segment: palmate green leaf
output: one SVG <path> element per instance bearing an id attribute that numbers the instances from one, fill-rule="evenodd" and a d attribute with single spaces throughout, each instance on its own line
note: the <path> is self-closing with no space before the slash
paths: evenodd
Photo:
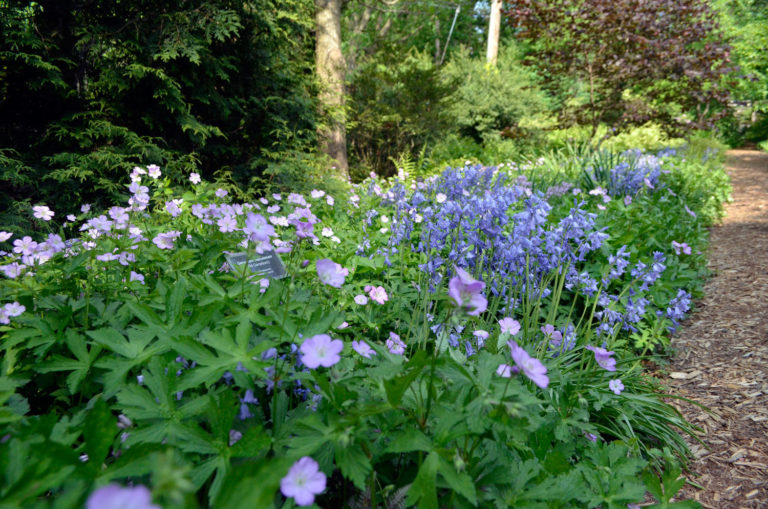
<path id="1" fill-rule="evenodd" d="M 445 480 L 448 488 L 458 493 L 468 500 L 473 505 L 477 505 L 477 495 L 474 481 L 470 475 L 465 472 L 458 472 L 453 464 L 449 462 L 440 456 L 439 461 L 438 471 Z"/>
<path id="2" fill-rule="evenodd" d="M 212 298 L 218 298 L 218 300 L 224 299 L 227 293 L 215 280 L 214 278 L 207 274 L 203 275 L 193 274 L 188 275 L 197 289 L 209 291 L 213 293 Z"/>
<path id="3" fill-rule="evenodd" d="M 369 459 L 358 444 L 344 444 L 337 442 L 334 445 L 334 455 L 337 465 L 345 477 L 351 480 L 358 489 L 364 490 L 366 485 L 366 479 L 372 470 L 372 466 Z"/>
<path id="4" fill-rule="evenodd" d="M 698 502 L 691 500 L 687 500 L 676 502 L 670 502 L 686 483 L 685 478 L 680 477 L 682 472 L 680 467 L 677 463 L 668 461 L 662 474 L 661 482 L 655 473 L 651 471 L 644 472 L 642 476 L 645 486 L 649 493 L 655 498 L 658 503 L 652 507 L 663 509 L 694 509 L 702 507 Z"/>
<path id="5" fill-rule="evenodd" d="M 398 408 L 405 392 L 416 379 L 424 368 L 427 360 L 427 352 L 423 350 L 418 350 L 414 356 L 409 360 L 405 367 L 406 374 L 391 380 L 384 380 L 384 386 L 386 391 L 387 399 L 392 407 Z"/>
<path id="6" fill-rule="evenodd" d="M 578 467 L 584 480 L 590 489 L 586 491 L 585 497 L 589 497 L 589 503 L 595 505 L 601 504 L 611 507 L 617 507 L 621 504 L 635 503 L 643 498 L 645 491 L 645 487 L 638 475 L 648 462 L 640 458 L 627 456 L 628 448 L 622 444 L 611 443 L 609 444 L 599 444 L 589 450 L 586 455 L 588 459 L 592 461 L 597 468 L 585 462 L 580 463 Z"/>
<path id="7" fill-rule="evenodd" d="M 38 496 L 49 490 L 58 488 L 81 464 L 76 451 L 71 443 L 63 443 L 52 436 L 60 416 L 52 413 L 46 415 L 29 417 L 22 426 L 16 428 L 0 449 L 0 500 L 4 507 L 30 507 Z"/>
<path id="8" fill-rule="evenodd" d="M 119 430 L 117 426 L 117 418 L 114 417 L 102 397 L 96 397 L 91 409 L 86 416 L 83 426 L 83 435 L 85 442 L 85 451 L 88 456 L 89 460 L 88 464 L 98 469 L 104 461 L 109 453 L 110 448 Z"/>
<path id="9" fill-rule="evenodd" d="M 236 341 L 229 329 L 224 329 L 216 332 L 209 330 L 203 331 L 199 337 L 199 342 L 187 337 L 169 337 L 163 338 L 163 342 L 174 349 L 188 360 L 196 362 L 197 367 L 182 374 L 179 390 L 184 390 L 204 384 L 209 386 L 218 381 L 228 371 L 238 376 L 242 371 L 235 371 L 240 366 L 248 371 L 249 376 L 266 377 L 264 368 L 271 365 L 267 362 L 258 360 L 260 354 L 275 345 L 269 341 L 262 341 L 251 347 L 246 340 Z"/>
<path id="10" fill-rule="evenodd" d="M 168 351 L 168 347 L 164 342 L 152 341 L 156 338 L 155 329 L 151 327 L 131 327 L 126 332 L 127 338 L 113 328 L 105 328 L 94 331 L 87 331 L 87 334 L 99 344 L 123 357 L 107 357 L 103 356 L 94 365 L 99 368 L 105 369 L 104 380 L 105 394 L 110 395 L 115 393 L 123 382 L 128 371 L 137 366 L 142 365 L 159 355 Z"/>
<path id="11" fill-rule="evenodd" d="M 232 469 L 224 482 L 219 496 L 211 506 L 220 509 L 265 508 L 273 506 L 275 497 L 280 485 L 280 481 L 287 473 L 292 463 L 292 459 L 284 458 L 269 458 L 243 464 Z"/>
<path id="12" fill-rule="evenodd" d="M 65 341 L 71 352 L 75 355 L 75 359 L 69 358 L 59 355 L 54 355 L 52 360 L 36 368 L 36 371 L 43 373 L 61 371 L 73 371 L 67 376 L 66 383 L 70 394 L 75 394 L 80 384 L 86 377 L 95 359 L 98 357 L 102 350 L 101 346 L 92 346 L 89 352 L 85 337 L 77 333 L 74 329 L 69 329 L 65 334 Z"/>
<path id="13" fill-rule="evenodd" d="M 21 344 L 27 343 L 34 338 L 41 337 L 44 333 L 40 329 L 32 327 L 21 327 L 23 328 L 11 329 L 5 332 L 1 346 L 3 350 L 7 350 Z M 26 344 L 22 346 L 26 349 Z"/>
<path id="14" fill-rule="evenodd" d="M 177 377 L 172 369 L 165 373 L 165 367 L 159 358 L 154 358 L 149 365 L 149 370 L 142 373 L 144 378 L 144 387 L 132 383 L 122 387 L 116 394 L 121 410 L 137 424 L 137 429 L 131 432 L 126 442 L 129 445 L 136 443 L 157 443 L 167 440 L 171 443 L 185 443 L 187 447 L 203 453 L 213 453 L 217 451 L 204 440 L 198 439 L 200 435 L 194 426 L 183 422 L 203 414 L 211 403 L 210 395 L 196 396 L 180 405 L 177 399 Z"/>
<path id="15" fill-rule="evenodd" d="M 431 439 L 417 429 L 409 429 L 397 432 L 392 438 L 390 443 L 386 449 L 386 453 L 404 453 L 416 451 L 421 451 L 428 452 L 433 449 L 433 445 Z"/>
<path id="16" fill-rule="evenodd" d="M 114 479 L 118 479 L 130 477 L 138 477 L 149 474 L 153 469 L 156 463 L 154 456 L 158 451 L 162 450 L 154 443 L 152 444 L 139 444 L 122 450 L 120 455 L 114 463 L 109 466 L 107 470 L 103 472 L 99 479 L 108 482 Z"/>
<path id="17" fill-rule="evenodd" d="M 325 334 L 343 321 L 343 314 L 335 310 L 330 310 L 326 307 L 318 307 L 308 319 L 302 330 L 303 337 L 310 337 L 319 334 Z"/>
<path id="18" fill-rule="evenodd" d="M 235 458 L 251 458 L 260 457 L 264 455 L 268 452 L 271 445 L 271 439 L 261 426 L 255 426 L 249 428 L 243 432 L 243 436 L 231 447 L 230 457 Z"/>
<path id="19" fill-rule="evenodd" d="M 22 382 L 3 376 L 0 379 L 0 405 L 4 405 L 0 409 L 0 424 L 4 424 L 14 422 L 22 419 L 23 415 L 29 411 L 28 405 L 25 412 L 21 407 L 25 400 L 14 391 L 22 385 Z"/>
<path id="20" fill-rule="evenodd" d="M 151 308 L 148 305 L 130 300 L 126 300 L 125 305 L 132 313 L 150 327 L 161 330 L 165 329 L 166 325 L 156 312 Z"/>
<path id="21" fill-rule="evenodd" d="M 225 305 L 222 301 L 216 301 L 205 305 L 197 304 L 192 312 L 189 316 L 185 316 L 183 320 L 177 321 L 169 330 L 162 332 L 158 332 L 158 337 L 178 337 L 180 336 L 193 337 L 197 336 L 200 332 L 211 324 L 219 320 L 213 317 L 223 309 Z"/>
<path id="22" fill-rule="evenodd" d="M 436 481 L 440 460 L 439 454 L 433 451 L 426 457 L 421 465 L 415 478 L 408 491 L 406 502 L 409 504 L 418 504 L 418 509 L 438 509 Z"/>
<path id="23" fill-rule="evenodd" d="M 217 496 L 224 480 L 231 466 L 230 459 L 234 457 L 241 458 L 255 458 L 265 456 L 271 444 L 271 439 L 260 426 L 251 427 L 245 430 L 242 437 L 233 445 L 229 446 L 230 430 L 235 429 L 235 421 L 238 409 L 237 398 L 233 392 L 228 390 L 211 398 L 206 413 L 211 432 L 207 433 L 198 427 L 194 432 L 194 436 L 187 435 L 179 438 L 180 446 L 185 451 L 211 455 L 193 471 L 192 478 L 197 487 L 202 486 L 215 472 L 215 477 L 208 492 L 209 501 L 212 503 Z"/>
<path id="24" fill-rule="evenodd" d="M 172 290 L 166 300 L 166 321 L 170 327 L 171 326 L 175 325 L 181 313 L 183 303 L 187 293 L 187 282 L 183 275 L 179 275 L 175 280 Z"/>
<path id="25" fill-rule="evenodd" d="M 284 422 L 285 422 L 290 402 L 286 393 L 282 391 L 275 395 L 270 403 L 270 410 L 272 418 L 272 432 L 273 436 L 279 439 L 282 431 Z"/>

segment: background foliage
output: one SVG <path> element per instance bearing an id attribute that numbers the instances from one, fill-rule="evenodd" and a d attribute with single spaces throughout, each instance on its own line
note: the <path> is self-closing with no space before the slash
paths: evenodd
<path id="1" fill-rule="evenodd" d="M 264 177 L 268 163 L 281 159 L 282 152 L 310 149 L 314 135 L 311 62 L 313 2 L 307 0 L 238 2 L 222 0 L 107 2 L 72 0 L 35 2 L 10 0 L 0 2 L 0 140 L 0 222 L 13 223 L 19 208 L 39 201 L 60 204 L 60 212 L 70 212 L 74 203 L 100 201 L 118 195 L 128 170 L 139 162 L 162 164 L 170 178 L 177 179 L 193 170 L 246 184 Z"/>

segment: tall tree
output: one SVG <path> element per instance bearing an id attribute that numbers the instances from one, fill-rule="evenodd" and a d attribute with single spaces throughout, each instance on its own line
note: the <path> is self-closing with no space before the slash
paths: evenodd
<path id="1" fill-rule="evenodd" d="M 319 128 L 320 149 L 336 162 L 340 174 L 345 178 L 349 177 L 347 154 L 347 147 L 344 105 L 345 63 L 342 51 L 341 28 L 341 0 L 316 0 L 316 70 L 320 86 L 320 102 L 321 114 L 326 120 Z"/>
<path id="2" fill-rule="evenodd" d="M 651 120 L 658 120 L 679 130 L 708 127 L 724 112 L 728 101 L 728 92 L 722 85 L 722 77 L 729 72 L 729 46 L 723 42 L 714 13 L 708 3 L 694 0 L 517 0 L 506 13 L 508 21 L 518 29 L 519 36 L 529 41 L 533 50 L 530 62 L 559 90 L 561 97 L 572 96 L 567 87 L 585 90 L 586 100 L 580 103 L 571 100 L 562 110 L 561 121 L 593 125 L 593 133 L 601 121 L 617 127 L 641 124 Z"/>
<path id="3" fill-rule="evenodd" d="M 499 45 L 500 26 L 502 5 L 502 0 L 491 0 L 489 26 L 488 32 L 487 53 L 487 62 L 492 65 L 495 65 L 497 60 Z"/>
<path id="4" fill-rule="evenodd" d="M 314 41 L 314 0 L 145 0 L 110 2 L 91 0 L 0 0 L 0 224 L 11 224 L 28 216 L 28 204 L 45 202 L 61 213 L 74 211 L 77 202 L 108 203 L 123 194 L 131 167 L 153 163 L 163 166 L 165 176 L 181 180 L 191 171 L 227 176 L 245 188 L 293 150 L 315 145 L 315 110 L 311 94 Z"/>

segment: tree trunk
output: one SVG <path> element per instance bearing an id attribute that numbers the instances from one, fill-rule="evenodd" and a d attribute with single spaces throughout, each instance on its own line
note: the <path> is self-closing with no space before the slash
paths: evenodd
<path id="1" fill-rule="evenodd" d="M 440 22 L 439 18 L 436 14 L 434 22 L 435 28 L 435 47 L 434 62 L 436 66 L 440 64 L 441 57 Z"/>
<path id="2" fill-rule="evenodd" d="M 487 62 L 492 65 L 496 65 L 498 53 L 500 28 L 502 0 L 491 0 L 491 6 L 489 28 L 488 34 L 487 57 Z"/>
<path id="3" fill-rule="evenodd" d="M 348 169 L 344 103 L 345 64 L 341 46 L 341 0 L 316 0 L 316 23 L 317 27 L 316 46 L 316 70 L 320 86 L 320 112 L 325 124 L 318 129 L 320 149 L 335 161 L 338 172 L 345 179 L 349 177 Z"/>

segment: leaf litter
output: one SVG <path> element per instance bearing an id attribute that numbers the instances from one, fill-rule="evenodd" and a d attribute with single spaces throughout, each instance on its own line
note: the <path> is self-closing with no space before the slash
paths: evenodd
<path id="1" fill-rule="evenodd" d="M 671 361 L 665 380 L 672 394 L 690 399 L 707 407 L 709 412 L 680 400 L 671 401 L 689 421 L 702 429 L 700 437 L 704 445 L 688 439 L 695 458 L 689 466 L 688 478 L 702 488 L 689 484 L 680 491 L 678 499 L 691 498 L 698 501 L 706 508 L 755 508 L 768 506 L 768 154 L 752 150 L 732 150 L 727 153 L 727 168 L 732 180 L 734 201 L 726 206 L 726 216 L 722 224 L 712 227 L 708 257 L 712 277 L 705 283 L 705 296 L 696 304 L 696 312 L 684 322 L 671 343 L 677 354 Z"/>

